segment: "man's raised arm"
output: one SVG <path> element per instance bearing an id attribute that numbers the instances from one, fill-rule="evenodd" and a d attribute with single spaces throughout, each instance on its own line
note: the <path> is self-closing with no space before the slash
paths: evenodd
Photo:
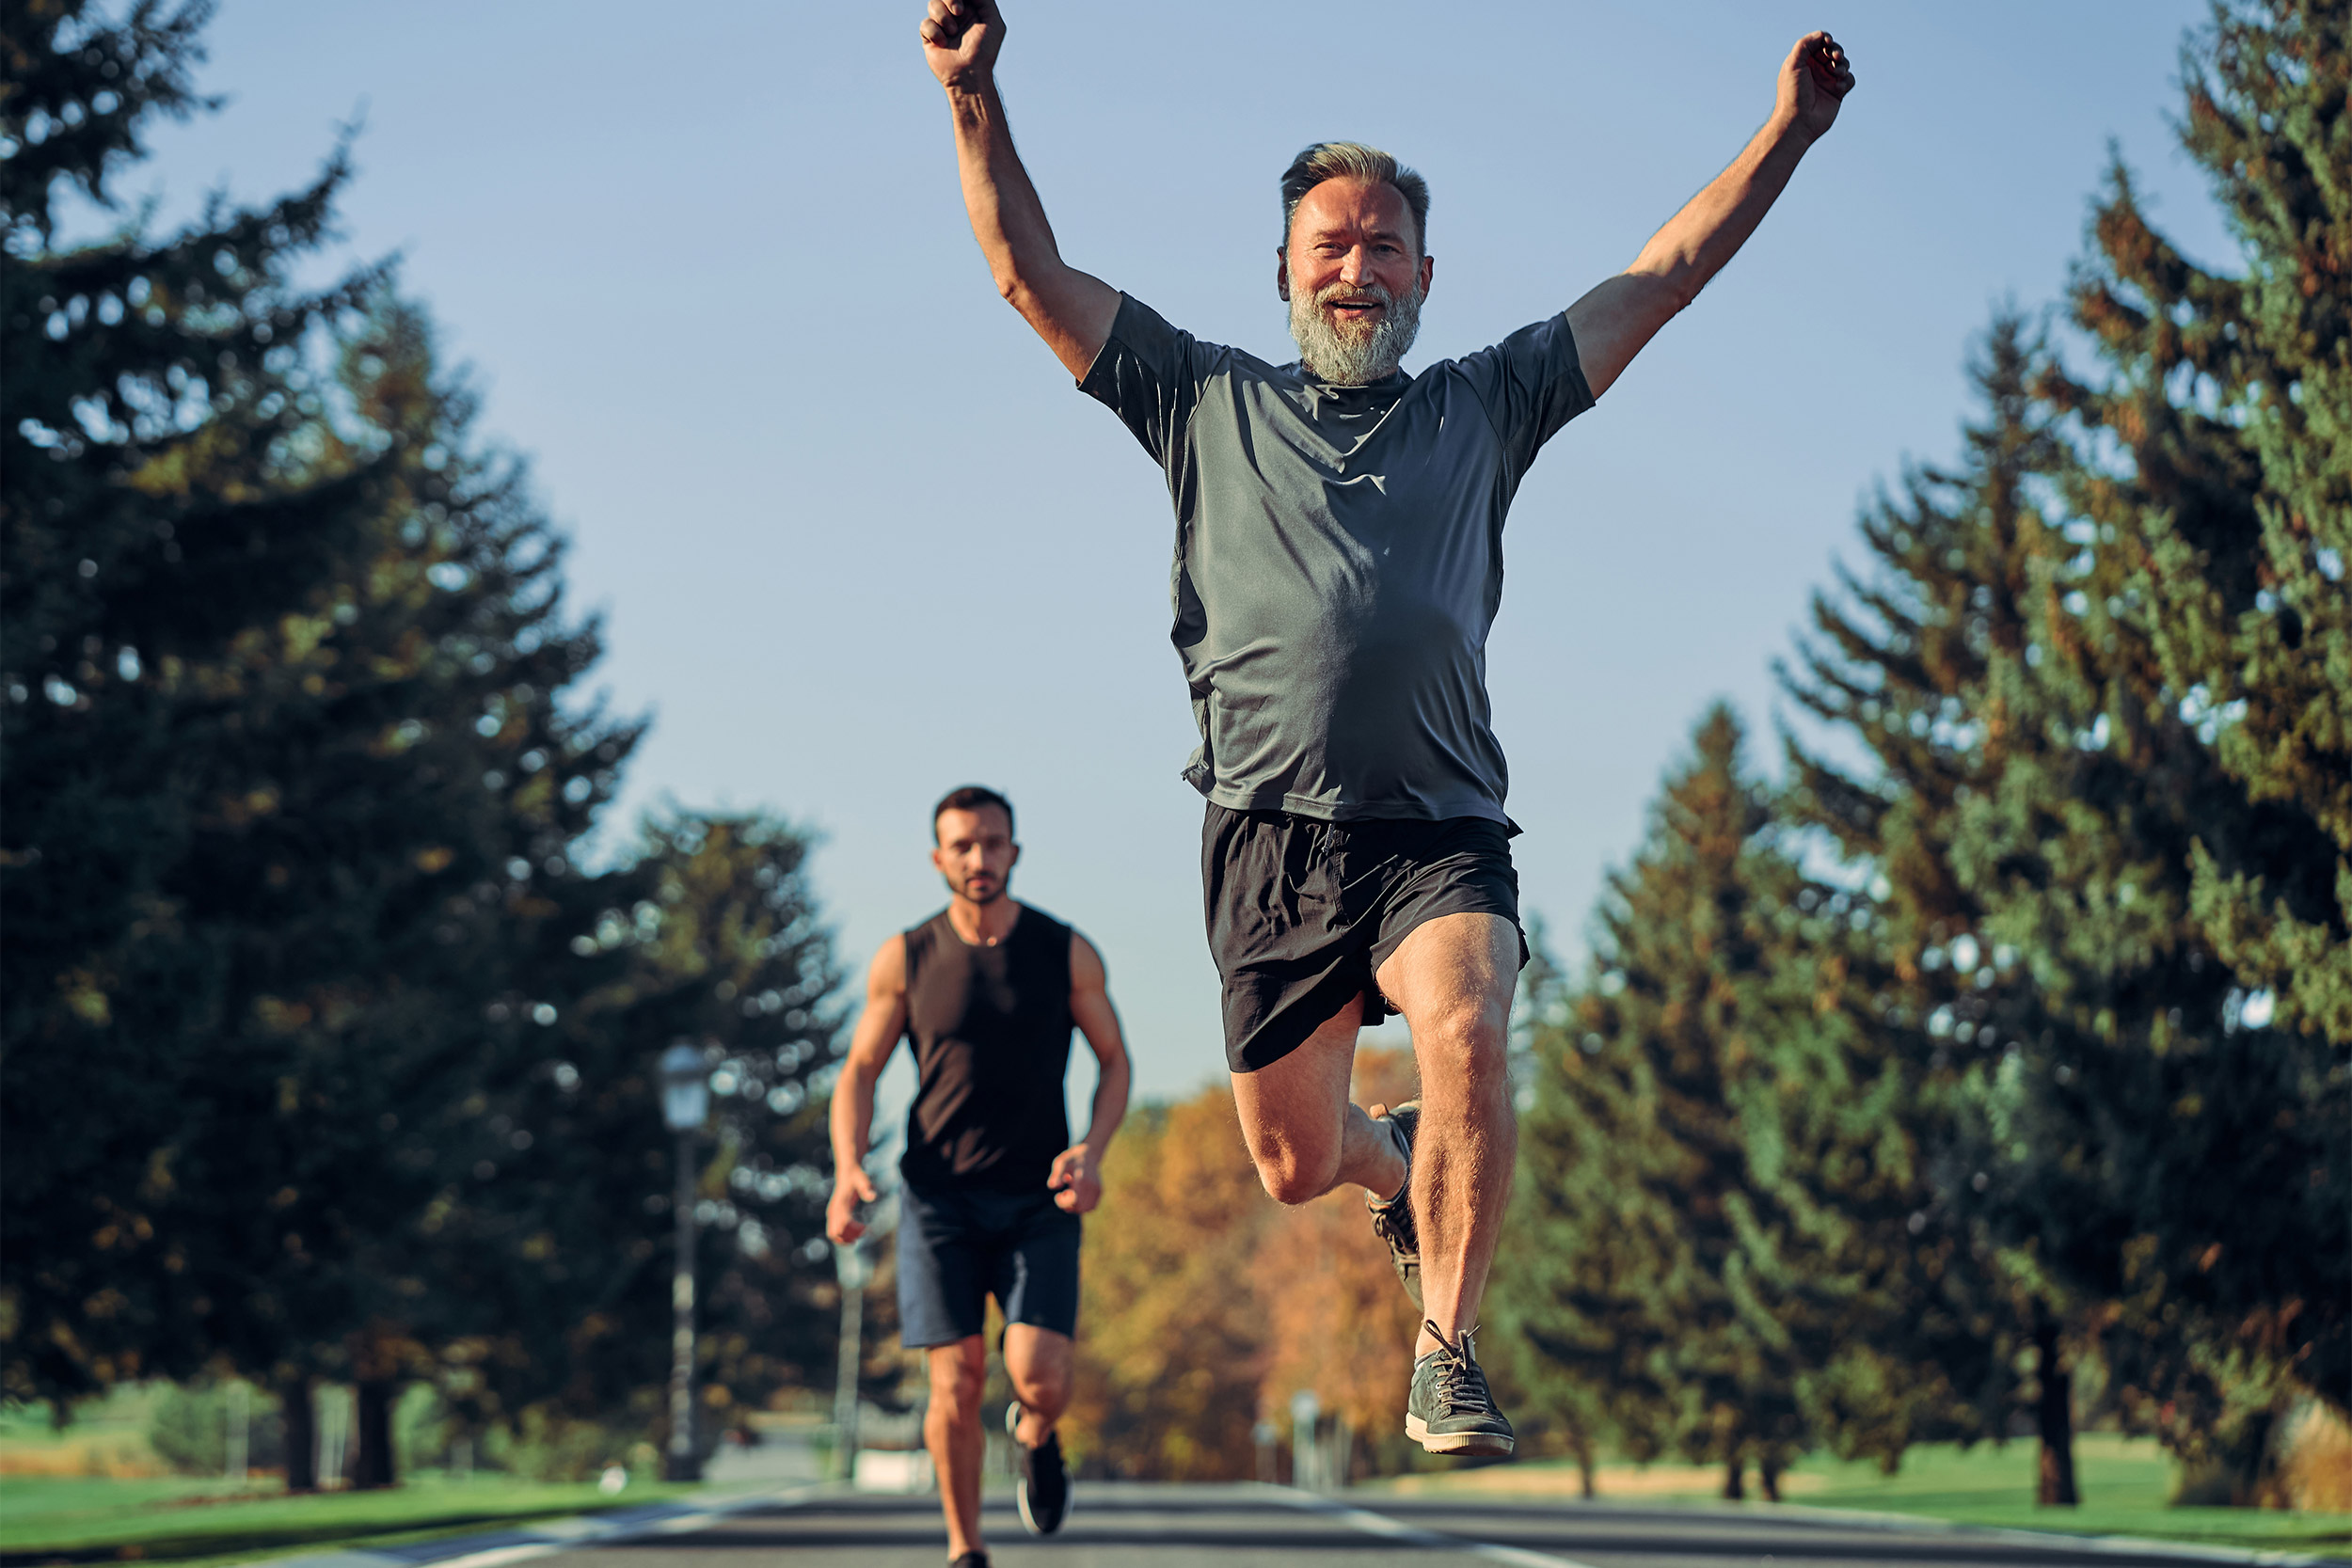
<path id="1" fill-rule="evenodd" d="M 920 30 L 927 62 L 947 93 L 954 125 L 961 186 L 972 226 L 1002 295 L 1018 309 L 1074 377 L 1084 377 L 1109 336 L 1120 298 L 1115 289 L 1063 262 L 1038 196 L 1014 149 L 993 72 L 1006 29 L 995 0 L 931 0 Z"/>
<path id="2" fill-rule="evenodd" d="M 1628 271 L 1597 286 L 1569 308 L 1567 315 L 1583 373 L 1595 397 L 1601 394 L 1666 322 L 1690 303 L 1747 239 L 1785 187 L 1805 150 L 1834 123 L 1843 98 L 1855 82 L 1843 51 L 1826 32 L 1815 32 L 1799 40 L 1780 70 L 1774 112 L 1736 160 L 1655 234 Z"/>

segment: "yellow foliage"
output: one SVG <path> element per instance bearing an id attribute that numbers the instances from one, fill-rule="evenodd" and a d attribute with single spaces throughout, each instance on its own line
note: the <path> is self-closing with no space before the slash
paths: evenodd
<path id="1" fill-rule="evenodd" d="M 61 977 L 60 989 L 70 1008 L 86 1022 L 95 1026 L 104 1026 L 111 1022 L 110 998 L 95 974 L 88 971 L 77 969 Z"/>
<path id="2" fill-rule="evenodd" d="M 263 1028 L 274 1034 L 286 1035 L 296 1033 L 310 1023 L 313 1016 L 312 1009 L 306 1004 L 262 994 L 253 1004 L 254 1016 Z"/>
<path id="3" fill-rule="evenodd" d="M 11 1477 L 125 1479 L 168 1475 L 170 1467 L 154 1452 L 142 1436 L 133 1433 L 103 1433 L 45 1440 L 0 1442 L 0 1476 Z"/>
<path id="4" fill-rule="evenodd" d="M 1276 1210 L 1257 1182 L 1229 1091 L 1219 1086 L 1155 1116 L 1137 1116 L 1104 1160 L 1105 1200 L 1087 1225 L 1075 1397 L 1063 1429 L 1089 1471 L 1171 1480 L 1230 1479 L 1249 1473 L 1264 1327 L 1251 1286 L 1249 1264 L 1256 1239 Z"/>
<path id="5" fill-rule="evenodd" d="M 1294 1390 L 1313 1387 L 1327 1412 L 1344 1416 L 1364 1433 L 1401 1422 L 1417 1318 L 1369 1224 L 1360 1189 L 1343 1188 L 1310 1204 L 1285 1211 L 1265 1196 L 1247 1151 L 1230 1090 L 1219 1085 L 1162 1112 L 1135 1117 L 1104 1160 L 1104 1201 L 1087 1225 L 1076 1394 L 1063 1426 L 1068 1443 L 1090 1471 L 1160 1480 L 1245 1480 L 1255 1473 L 1253 1429 L 1262 1414 L 1284 1413 Z M 1394 1103 L 1414 1094 L 1407 1053 L 1366 1049 L 1358 1058 L 1357 1101 Z"/>
<path id="6" fill-rule="evenodd" d="M 2289 1436 L 2281 1474 L 2282 1488 L 2290 1507 L 2299 1510 L 2352 1513 L 2352 1429 L 2341 1415 L 2316 1402 L 2305 1411 Z"/>

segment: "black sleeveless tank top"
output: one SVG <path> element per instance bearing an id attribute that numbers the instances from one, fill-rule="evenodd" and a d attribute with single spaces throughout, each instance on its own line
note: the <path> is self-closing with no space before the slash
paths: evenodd
<path id="1" fill-rule="evenodd" d="M 1069 1006 L 1071 927 L 1025 904 L 1011 933 L 993 947 L 965 944 L 944 911 L 905 934 L 907 1027 L 920 1081 L 909 1116 L 902 1174 L 916 1188 L 968 1186 L 1010 1193 L 1042 1193 L 1055 1158 L 1071 1143 L 1063 1090 L 1074 1022 Z"/>

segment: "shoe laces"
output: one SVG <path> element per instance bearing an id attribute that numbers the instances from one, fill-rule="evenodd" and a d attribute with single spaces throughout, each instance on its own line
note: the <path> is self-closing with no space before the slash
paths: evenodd
<path id="1" fill-rule="evenodd" d="M 1436 1364 L 1432 1400 L 1440 1415 L 1493 1412 L 1496 1407 L 1483 1371 L 1474 1359 L 1470 1330 L 1462 1331 L 1456 1342 L 1449 1342 L 1433 1320 L 1424 1320 L 1424 1329 L 1438 1341 L 1439 1348 L 1431 1354 Z"/>
<path id="2" fill-rule="evenodd" d="M 1369 1204 L 1375 1234 L 1392 1246 L 1409 1253 L 1416 1249 L 1417 1239 L 1414 1233 L 1409 1208 L 1402 1201 L 1386 1204 Z"/>

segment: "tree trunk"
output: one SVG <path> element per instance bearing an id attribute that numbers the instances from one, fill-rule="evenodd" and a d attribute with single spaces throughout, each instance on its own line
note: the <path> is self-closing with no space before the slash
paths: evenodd
<path id="1" fill-rule="evenodd" d="M 279 1384 L 277 1388 L 283 1411 L 285 1455 L 285 1483 L 289 1493 L 309 1493 L 317 1490 L 317 1424 L 312 1382 L 306 1373 Z"/>
<path id="2" fill-rule="evenodd" d="M 1722 1496 L 1726 1500 L 1743 1500 L 1745 1496 L 1743 1481 L 1743 1456 L 1735 1453 L 1726 1463 L 1725 1476 Z"/>
<path id="3" fill-rule="evenodd" d="M 392 1413 L 400 1387 L 395 1381 L 371 1380 L 356 1384 L 356 1450 L 351 1468 L 351 1483 L 354 1489 L 380 1489 L 395 1485 L 397 1480 L 392 1440 Z"/>
<path id="4" fill-rule="evenodd" d="M 1597 1497 L 1596 1464 L 1591 1444 L 1580 1437 L 1575 1450 L 1579 1472 L 1581 1497 L 1589 1502 Z"/>
<path id="5" fill-rule="evenodd" d="M 1765 1500 L 1776 1503 L 1782 1501 L 1779 1483 L 1783 1462 L 1778 1455 L 1769 1451 L 1759 1460 L 1758 1470 L 1760 1487 Z"/>
<path id="6" fill-rule="evenodd" d="M 2060 1362 L 2058 1323 L 2044 1312 L 2038 1314 L 2034 1329 L 2040 1393 L 2037 1405 L 2040 1449 L 2036 1501 L 2038 1506 L 2078 1506 L 2072 1442 L 2071 1377 Z"/>

